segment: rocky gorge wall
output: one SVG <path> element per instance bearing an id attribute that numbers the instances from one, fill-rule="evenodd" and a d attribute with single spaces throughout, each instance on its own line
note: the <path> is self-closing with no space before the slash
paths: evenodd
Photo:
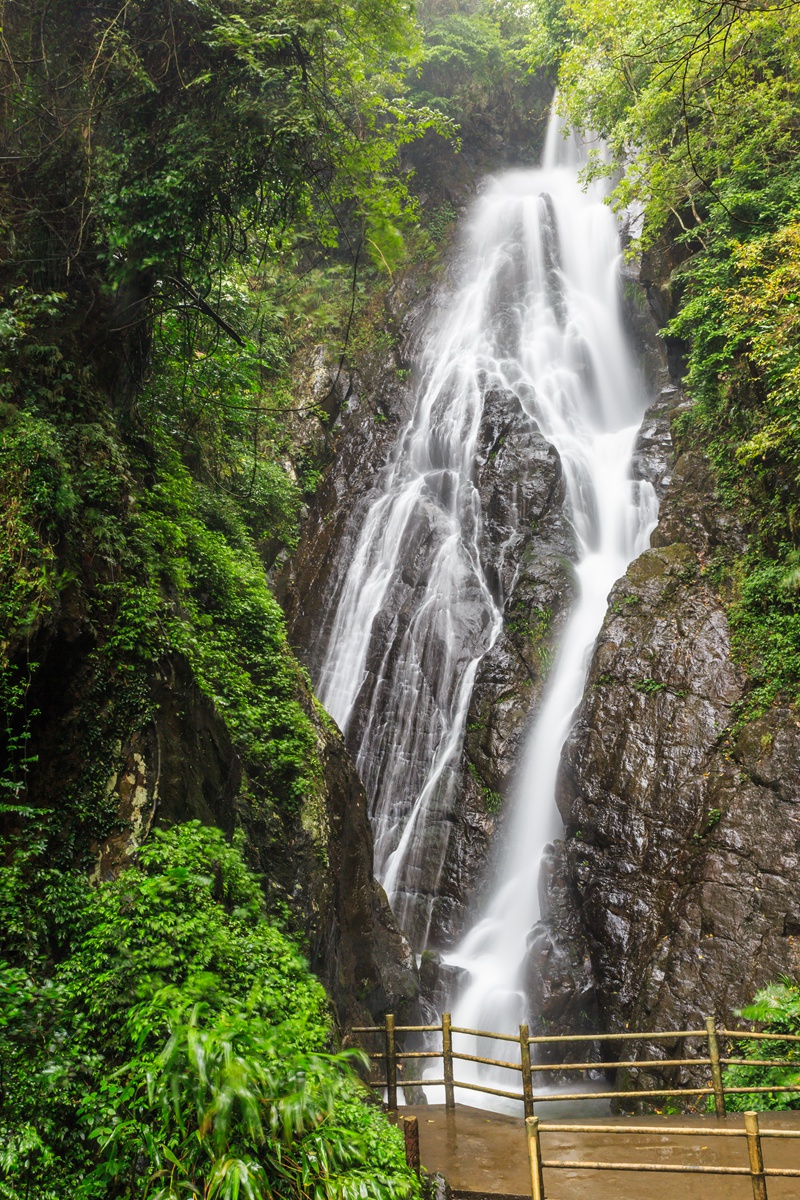
<path id="1" fill-rule="evenodd" d="M 373 845 L 363 788 L 337 730 L 316 703 L 305 675 L 287 653 L 284 666 L 293 683 L 294 699 L 313 729 L 316 761 L 315 785 L 297 806 L 273 794 L 237 747 L 223 707 L 210 698 L 185 655 L 174 651 L 123 677 L 118 695 L 132 694 L 135 703 L 122 704 L 107 677 L 98 674 L 100 634 L 89 607 L 99 582 L 87 573 L 81 587 L 65 586 L 46 620 L 39 621 L 22 647 L 36 664 L 26 695 L 31 715 L 27 740 L 26 804 L 32 813 L 54 814 L 60 825 L 57 861 L 87 868 L 94 880 L 109 880 L 128 866 L 151 829 L 193 820 L 219 827 L 228 834 L 241 827 L 245 835 L 244 852 L 250 866 L 261 874 L 269 914 L 300 941 L 314 971 L 322 978 L 343 1023 L 358 1023 L 389 1010 L 412 1017 L 416 1009 L 419 976 L 409 946 L 399 931 L 372 868 Z M 11 844 L 27 835 L 11 806 L 2 813 L 2 834 Z M 53 938 L 58 946 L 58 913 L 53 915 Z"/>
<path id="2" fill-rule="evenodd" d="M 609 1028 L 679 1026 L 706 1012 L 728 1020 L 766 981 L 797 971 L 800 811 L 797 778 L 800 731 L 794 712 L 779 708 L 734 730 L 746 681 L 733 660 L 723 598 L 715 590 L 710 565 L 716 547 L 744 534 L 714 502 L 714 480 L 707 463 L 688 453 L 676 462 L 650 551 L 637 560 L 611 594 L 609 612 L 597 643 L 586 693 L 562 759 L 558 801 L 568 836 L 553 852 L 554 868 L 544 890 L 556 908 L 565 902 L 559 887 L 570 887 L 591 962 L 599 1010 Z M 547 981 L 549 996 L 541 1013 L 549 1022 L 562 1020 L 556 993 L 570 994 L 566 977 L 558 984 L 547 953 L 537 955 L 536 969 Z"/>
<path id="3" fill-rule="evenodd" d="M 480 890 L 490 880 L 490 861 L 521 742 L 542 690 L 554 647 L 574 594 L 572 532 L 564 511 L 565 492 L 559 456 L 511 393 L 497 391 L 487 394 L 482 418 L 475 471 L 483 508 L 482 561 L 490 585 L 504 612 L 504 630 L 479 667 L 467 720 L 467 731 L 453 807 L 442 818 L 446 829 L 430 833 L 447 841 L 443 869 L 433 868 L 417 885 L 435 898 L 427 948 L 441 950 L 453 945 L 465 928 Z M 410 370 L 422 332 L 442 292 L 414 274 L 392 291 L 386 316 L 396 347 L 381 360 L 339 382 L 343 401 L 332 427 L 335 455 L 308 519 L 301 544 L 279 577 L 278 594 L 286 611 L 291 640 L 314 678 L 318 675 L 335 611 L 339 584 L 354 552 L 358 530 L 381 485 L 380 472 L 414 403 Z M 393 650 L 382 644 L 373 661 L 368 659 L 361 699 L 347 741 L 352 750 L 358 745 L 383 656 Z M 415 591 L 425 586 L 426 562 L 424 553 L 403 564 L 402 581 L 409 611 L 413 611 Z M 309 366 L 305 387 L 308 396 L 330 388 L 316 358 Z M 464 612 L 463 646 L 467 648 L 472 614 Z M 400 640 L 405 629 L 401 610 L 393 636 Z M 458 612 L 452 653 L 459 654 Z"/>
<path id="4" fill-rule="evenodd" d="M 695 447 L 675 453 L 669 431 L 689 403 L 674 382 L 666 386 L 644 425 L 640 460 L 662 470 L 660 519 L 648 549 L 615 586 L 593 656 L 586 691 L 562 756 L 557 793 L 566 836 L 550 848 L 540 884 L 544 917 L 532 933 L 528 977 L 538 1028 L 664 1029 L 694 1027 L 708 1013 L 729 1026 L 759 988 L 800 968 L 798 901 L 800 893 L 800 787 L 798 783 L 800 728 L 794 711 L 777 706 L 756 720 L 741 720 L 748 683 L 732 652 L 726 608 L 729 597 L 721 591 L 715 564 L 720 554 L 742 553 L 748 533 L 736 516 L 720 502 L 712 466 Z M 663 277 L 653 307 L 657 317 L 666 317 Z M 663 1057 L 676 1047 L 648 1046 L 646 1057 Z M 670 365 L 679 368 L 681 355 L 671 346 Z M 664 1073 L 673 1080 L 690 1074 L 679 1069 Z"/>
<path id="5" fill-rule="evenodd" d="M 746 533 L 717 499 L 712 469 L 696 450 L 675 456 L 670 427 L 687 403 L 679 388 L 681 346 L 659 344 L 654 331 L 668 314 L 668 288 L 658 273 L 646 282 L 651 312 L 631 271 L 625 281 L 628 322 L 654 402 L 643 420 L 634 472 L 654 484 L 662 504 L 651 547 L 615 586 L 594 654 L 584 697 L 562 759 L 557 796 L 566 835 L 546 853 L 540 884 L 544 915 L 529 937 L 528 986 L 536 1027 L 553 1030 L 685 1027 L 709 1012 L 728 1022 L 761 984 L 797 969 L 800 881 L 797 770 L 800 729 L 792 712 L 779 709 L 737 728 L 737 709 L 747 682 L 732 656 L 724 596 L 715 591 L 713 561 L 719 547 L 741 547 Z M 448 849 L 436 894 L 428 949 L 445 950 L 458 939 L 488 879 L 503 829 L 503 808 L 524 734 L 545 683 L 551 655 L 573 595 L 572 545 L 558 456 L 511 394 L 487 396 L 475 468 L 484 511 L 483 563 L 503 606 L 503 633 L 480 665 L 469 713 L 459 789 L 449 818 Z M 395 349 L 368 375 L 355 373 L 345 381 L 333 435 L 338 450 L 310 517 L 300 549 L 283 573 L 281 586 L 293 640 L 313 673 L 322 660 L 339 578 L 347 566 L 356 532 L 379 483 L 379 473 L 413 401 L 407 377 L 418 340 L 438 293 L 416 280 L 393 290 L 388 317 L 395 332 Z M 441 974 L 426 956 L 427 989 L 442 996 Z M 406 581 L 411 594 L 416 580 L 410 564 Z"/>

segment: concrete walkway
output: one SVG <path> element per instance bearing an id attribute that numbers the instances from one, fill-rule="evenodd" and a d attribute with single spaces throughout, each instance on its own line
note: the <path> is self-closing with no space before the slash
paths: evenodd
<path id="1" fill-rule="evenodd" d="M 402 1114 L 418 1116 L 422 1163 L 429 1172 L 441 1172 L 456 1192 L 530 1197 L 526 1141 L 522 1120 L 462 1106 L 449 1113 L 441 1106 L 403 1107 Z M 544 1158 L 578 1159 L 748 1166 L 745 1138 L 712 1138 L 702 1132 L 717 1125 L 713 1117 L 650 1116 L 639 1118 L 554 1118 L 548 1114 L 546 1120 L 575 1121 L 583 1124 L 630 1123 L 631 1135 L 556 1134 L 542 1135 Z M 546 1200 L 675 1200 L 752 1200 L 752 1184 L 748 1178 L 613 1172 L 545 1171 Z M 800 1141 L 767 1140 L 763 1143 L 765 1166 L 800 1168 Z M 768 1200 L 799 1200 L 800 1179 L 768 1180 Z M 697 1136 L 675 1137 L 634 1133 L 637 1125 L 687 1126 L 697 1130 Z M 800 1129 L 800 1112 L 762 1114 L 761 1127 Z M 730 1115 L 728 1125 L 743 1126 L 742 1114 Z"/>

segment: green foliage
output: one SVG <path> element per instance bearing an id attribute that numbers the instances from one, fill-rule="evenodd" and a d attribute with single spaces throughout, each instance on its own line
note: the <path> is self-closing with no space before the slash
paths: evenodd
<path id="1" fill-rule="evenodd" d="M 401 1142 L 377 1111 L 366 1109 L 346 1058 L 325 1056 L 330 1024 L 323 992 L 285 938 L 263 920 L 261 887 L 218 833 L 195 826 L 158 835 L 120 879 L 90 889 L 81 867 L 118 822 L 116 798 L 107 791 L 121 745 L 151 712 L 147 673 L 169 655 L 182 654 L 224 718 L 245 762 L 251 796 L 290 817 L 313 801 L 321 785 L 316 734 L 297 696 L 308 685 L 287 645 L 283 617 L 268 585 L 259 539 L 289 545 L 295 533 L 300 491 L 277 461 L 291 446 L 284 315 L 248 306 L 232 285 L 224 312 L 259 326 L 240 354 L 234 354 L 215 323 L 190 312 L 166 313 L 154 330 L 151 378 L 137 399 L 138 425 L 133 435 L 109 415 L 102 392 L 88 371 L 77 379 L 49 349 L 52 328 L 19 321 L 17 345 L 1 361 L 30 406 L 5 405 L 0 446 L 9 579 L 25 593 L 9 595 L 2 628 L 7 823 L 0 883 L 1 975 L 0 1058 L 5 1063 L 0 1093 L 0 1187 L 9 1200 L 132 1196 L 239 1195 L 415 1197 L 418 1187 L 405 1169 Z M 64 602 L 83 614 L 94 640 L 83 660 L 74 731 L 69 724 L 41 764 L 31 746 L 37 729 L 41 666 L 27 651 Z M 54 804 L 43 804 L 40 774 L 58 753 L 73 755 Z"/>
<path id="2" fill-rule="evenodd" d="M 560 78 L 562 102 L 574 124 L 603 133 L 615 158 L 628 162 L 625 177 L 616 192 L 620 204 L 636 199 L 646 207 L 646 238 L 656 236 L 670 214 L 686 230 L 703 239 L 702 224 L 716 205 L 740 222 L 771 220 L 762 190 L 764 182 L 790 163 L 798 82 L 797 5 L 717 5 L 708 0 L 671 0 L 666 4 L 646 2 L 622 9 L 610 0 L 568 2 L 552 13 L 552 21 L 569 27 L 570 36 L 562 57 Z M 598 159 L 595 169 L 613 171 Z"/>
<path id="3" fill-rule="evenodd" d="M 215 323 L 190 312 L 165 314 L 155 329 L 152 376 L 138 400 L 139 430 L 127 443 L 89 372 L 69 371 L 50 343 L 60 306 L 18 289 L 5 315 L 15 332 L 0 352 L 0 370 L 20 404 L 5 403 L 0 414 L 0 507 L 5 535 L 0 553 L 0 694 L 3 704 L 2 804 L 17 817 L 9 836 L 22 855 L 42 853 L 64 866 L 88 853 L 116 825 L 115 802 L 106 785 L 118 766 L 119 747 L 151 715 L 150 676 L 154 665 L 177 651 L 189 660 L 199 684 L 223 713 L 261 800 L 292 815 L 320 786 L 315 732 L 297 697 L 308 684 L 287 647 L 283 616 L 269 589 L 259 545 L 274 553 L 295 542 L 301 491 L 278 460 L 289 452 L 286 339 L 279 316 L 256 306 L 249 316 L 259 335 L 235 355 Z M 44 664 L 29 649 L 41 644 L 65 607 L 80 615 L 91 635 L 75 686 L 75 714 L 43 758 L 38 740 L 42 707 L 52 702 Z M 60 760 L 64 763 L 57 796 L 42 791 L 42 779 Z M 247 310 L 241 290 L 230 286 L 227 313 L 235 320 Z"/>
<path id="4" fill-rule="evenodd" d="M 383 1198 L 418 1197 L 418 1185 L 405 1166 L 401 1140 L 377 1111 L 365 1108 L 349 1055 L 325 1053 L 330 1028 L 325 995 L 291 944 L 264 920 L 261 887 L 243 863 L 239 847 L 229 845 L 218 831 L 194 823 L 156 835 L 119 879 L 92 887 L 78 872 L 71 877 L 71 899 L 59 963 L 34 955 L 25 966 L 0 968 L 0 1054 L 4 1063 L 0 1096 L 0 1185 L 9 1200 L 35 1195 L 50 1200 L 91 1200 L 123 1194 L 130 1197 L 277 1197 Z M 5 902 L 31 881 L 12 877 L 2 869 Z"/>
<path id="5" fill-rule="evenodd" d="M 549 607 L 528 609 L 523 601 L 518 601 L 513 612 L 506 620 L 506 628 L 512 634 L 532 644 L 536 661 L 542 673 L 546 673 L 552 664 L 552 648 L 550 642 L 553 614 Z"/>
<path id="6" fill-rule="evenodd" d="M 643 244 L 670 237 L 684 260 L 671 280 L 680 308 L 668 331 L 689 345 L 686 387 L 696 404 L 675 429 L 682 448 L 707 454 L 715 467 L 722 503 L 738 512 L 748 533 L 747 551 L 713 563 L 714 580 L 727 597 L 735 652 L 752 681 L 741 716 L 746 719 L 774 703 L 800 701 L 800 623 L 796 589 L 800 523 L 800 423 L 797 418 L 798 358 L 798 295 L 800 291 L 800 180 L 796 116 L 800 87 L 800 6 L 793 4 L 644 3 L 623 8 L 607 0 L 546 5 L 547 44 L 561 47 L 560 100 L 572 124 L 603 133 L 612 152 L 611 163 L 625 163 L 625 175 L 613 193 L 616 204 L 641 203 L 645 213 Z M 615 167 L 598 159 L 591 170 L 610 173 Z"/>
<path id="7" fill-rule="evenodd" d="M 60 446 L 51 426 L 6 404 L 0 406 L 0 508 L 3 534 L 0 544 L 0 697 L 4 721 L 5 754 L 0 772 L 0 804 L 18 799 L 24 789 L 24 780 L 33 761 L 28 752 L 30 721 L 37 715 L 27 699 L 35 663 L 13 664 L 6 653 L 10 643 L 29 634 L 43 613 L 49 613 L 57 603 L 60 580 L 54 545 L 59 523 L 74 501 Z"/>
<path id="8" fill-rule="evenodd" d="M 457 215 L 455 208 L 447 201 L 436 207 L 430 215 L 426 227 L 431 241 L 436 245 L 440 244 L 446 237 L 448 233 L 453 226 Z"/>
<path id="9" fill-rule="evenodd" d="M 484 801 L 487 813 L 494 815 L 500 812 L 503 806 L 503 795 L 490 789 L 484 788 L 483 793 Z"/>
<path id="10" fill-rule="evenodd" d="M 785 1066 L 763 1067 L 752 1067 L 741 1065 L 727 1067 L 724 1072 L 724 1085 L 731 1087 L 744 1087 L 795 1086 L 800 1084 L 800 1043 L 752 1040 L 747 1039 L 736 1044 L 733 1056 L 741 1058 L 785 1060 Z M 800 1032 L 800 988 L 788 979 L 760 990 L 750 1005 L 741 1012 L 746 1020 L 762 1023 L 765 1032 L 797 1036 Z M 783 1110 L 800 1108 L 800 1093 L 763 1092 L 726 1096 L 726 1106 L 733 1111 L 745 1111 L 754 1109 Z"/>
<path id="11" fill-rule="evenodd" d="M 4 788 L 29 826 L 19 844 L 36 845 L 33 827 L 59 843 L 59 859 L 70 861 L 62 823 L 68 819 L 70 841 L 85 853 L 90 834 L 102 839 L 114 818 L 106 787 L 120 739 L 146 719 L 149 708 L 147 676 L 151 664 L 179 651 L 193 666 L 196 680 L 222 713 L 262 795 L 292 814 L 320 788 L 314 729 L 297 698 L 306 682 L 287 646 L 283 615 L 268 587 L 265 572 L 236 504 L 225 496 L 197 484 L 177 458 L 165 456 L 138 505 L 118 493 L 126 485 L 119 444 L 96 428 L 73 427 L 66 444 L 70 457 L 63 469 L 75 507 L 58 562 L 40 522 L 30 515 L 18 523 L 32 547 L 27 553 L 39 572 L 16 573 L 27 589 L 25 609 L 14 594 L 5 625 L 6 651 L 25 644 L 24 635 L 46 618 L 60 591 L 75 588 L 88 547 L 95 547 L 93 571 L 84 593 L 99 641 L 85 661 L 82 725 L 75 733 L 81 748 L 81 773 L 60 800 L 60 812 L 39 809 L 26 815 L 25 806 L 37 752 L 31 750 L 39 698 L 38 664 L 25 657 L 15 662 L 7 658 L 0 679 L 4 690 L 6 747 Z M 38 473 L 50 473 L 52 458 L 38 452 Z M 8 498 L 12 516 L 16 517 L 24 487 Z M 55 427 L 40 421 L 36 430 L 46 429 L 55 442 Z M 20 440 L 10 440 L 10 453 L 19 450 Z"/>
<path id="12" fill-rule="evenodd" d="M 409 80 L 410 93 L 416 102 L 451 119 L 472 163 L 483 160 L 490 169 L 501 160 L 523 161 L 534 156 L 543 131 L 552 85 L 545 72 L 531 72 L 524 47 L 531 34 L 532 4 L 501 0 L 428 0 L 419 7 L 424 36 L 421 53 Z M 424 188 L 443 198 L 452 189 L 452 178 L 443 177 L 442 162 L 452 163 L 450 149 L 430 131 L 419 147 L 412 146 L 406 156 L 418 170 Z M 434 216 L 431 238 L 435 244 L 440 235 L 443 213 Z M 454 165 L 455 179 L 460 169 Z"/>
<path id="13" fill-rule="evenodd" d="M 143 501 L 142 541 L 149 555 L 153 586 L 175 597 L 162 627 L 167 647 L 181 650 L 188 658 L 200 687 L 213 699 L 252 769 L 271 795 L 281 798 L 286 809 L 296 811 L 303 799 L 320 788 L 314 729 L 296 697 L 303 679 L 287 645 L 283 613 L 269 590 L 263 567 L 235 510 L 193 486 L 187 471 L 175 462 L 171 473 L 160 476 Z"/>
<path id="14" fill-rule="evenodd" d="M 55 271 L 58 259 L 69 273 L 98 264 L 129 314 L 156 288 L 195 302 L 225 261 L 248 253 L 249 243 L 277 239 L 293 220 L 312 221 L 324 243 L 335 244 L 342 203 L 353 203 L 373 244 L 380 250 L 394 238 L 410 197 L 391 167 L 398 148 L 439 118 L 413 107 L 402 97 L 401 77 L 406 61 L 416 53 L 417 30 L 408 5 L 395 0 L 378 4 L 373 0 L 269 3 L 235 0 L 220 5 L 207 0 L 133 0 L 123 8 L 103 2 L 76 20 L 71 3 L 44 4 L 26 0 L 5 13 L 2 67 L 7 100 L 6 152 L 15 164 L 5 202 L 9 221 L 34 241 L 43 270 Z"/>
<path id="15" fill-rule="evenodd" d="M 475 763 L 469 761 L 468 768 L 470 774 L 477 784 L 487 813 L 491 815 L 495 815 L 501 811 L 504 803 L 503 795 L 486 786 Z M 472 729 L 483 728 L 483 726 L 471 726 Z"/>
<path id="16" fill-rule="evenodd" d="M 648 695 L 655 694 L 666 689 L 666 685 L 662 682 L 648 677 L 632 681 L 632 686 L 638 691 Z"/>
<path id="17" fill-rule="evenodd" d="M 569 16 L 566 0 L 531 0 L 528 6 L 531 27 L 526 47 L 526 52 L 530 60 L 535 64 L 549 67 L 556 66 L 568 48 L 573 34 L 572 23 Z"/>
<path id="18" fill-rule="evenodd" d="M 508 97 L 511 103 L 519 103 L 522 97 L 513 95 L 516 90 L 527 91 L 527 70 L 521 52 L 529 27 L 528 14 L 524 6 L 488 3 L 476 5 L 474 11 L 439 12 L 423 19 L 425 34 L 415 93 L 422 100 L 449 116 L 467 133 L 498 104 L 498 94 Z"/>
<path id="19" fill-rule="evenodd" d="M 493 97 L 493 88 L 506 83 L 504 76 L 509 67 L 507 47 L 498 25 L 483 13 L 470 14 L 458 12 L 436 18 L 427 23 L 423 56 L 419 68 L 419 96 L 459 123 L 485 109 Z"/>
<path id="20" fill-rule="evenodd" d="M 55 601 L 58 587 L 56 559 L 53 543 L 57 536 L 59 519 L 64 517 L 74 502 L 60 442 L 51 425 L 5 404 L 0 411 L 0 500 L 3 510 L 3 538 L 0 547 L 0 620 L 8 638 L 23 636 L 35 623 L 42 611 L 50 609 Z"/>
<path id="21" fill-rule="evenodd" d="M 722 810 L 716 807 L 711 807 L 705 817 L 700 828 L 692 835 L 692 840 L 699 846 L 703 841 L 719 823 L 722 818 Z"/>
<path id="22" fill-rule="evenodd" d="M 800 612 L 794 576 L 800 506 L 800 428 L 795 420 L 797 359 L 793 323 L 793 300 L 798 258 L 795 219 L 767 235 L 755 227 L 746 236 L 726 218 L 717 215 L 709 244 L 687 271 L 687 302 L 672 327 L 674 333 L 692 338 L 687 384 L 697 402 L 684 436 L 698 443 L 716 467 L 723 502 L 739 511 L 751 534 L 748 551 L 739 561 L 729 560 L 726 571 L 731 593 L 730 615 L 735 649 L 753 681 L 746 712 L 758 713 L 780 698 L 795 704 L 800 696 Z M 768 188 L 771 203 L 782 193 L 781 211 L 773 211 L 776 222 L 791 208 L 798 184 L 793 172 L 783 169 Z"/>

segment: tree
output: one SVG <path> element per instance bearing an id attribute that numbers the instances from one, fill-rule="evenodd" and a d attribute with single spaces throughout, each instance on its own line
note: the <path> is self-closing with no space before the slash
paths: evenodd
<path id="1" fill-rule="evenodd" d="M 43 281 L 74 299 L 73 319 L 109 383 L 129 395 L 140 385 L 149 357 L 149 324 L 155 307 L 196 306 L 236 340 L 237 333 L 215 309 L 213 290 L 227 261 L 269 255 L 294 220 L 313 224 L 322 243 L 332 244 L 343 225 L 343 206 L 349 206 L 378 253 L 409 198 L 402 182 L 389 171 L 398 147 L 439 118 L 401 99 L 402 68 L 417 49 L 411 6 L 403 0 L 117 0 L 75 5 L 73 0 L 16 0 L 2 5 L 3 34 L 0 61 L 4 116 L 5 187 L 0 210 L 7 262 L 2 283 Z"/>

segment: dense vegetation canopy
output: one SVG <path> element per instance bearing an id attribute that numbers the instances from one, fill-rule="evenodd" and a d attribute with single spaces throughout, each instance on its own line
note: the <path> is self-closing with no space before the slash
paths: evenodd
<path id="1" fill-rule="evenodd" d="M 301 860 L 327 871 L 329 847 L 321 748 L 332 732 L 291 649 L 269 574 L 297 541 L 300 516 L 328 461 L 337 372 L 395 349 L 382 304 L 399 271 L 426 271 L 456 212 L 434 168 L 424 210 L 414 176 L 416 144 L 432 162 L 457 150 L 460 120 L 488 144 L 532 101 L 514 101 L 514 83 L 527 81 L 522 17 L 509 3 L 434 3 L 417 13 L 406 0 L 8 0 L 0 5 L 1 162 L 0 253 L 0 1195 L 10 1200 L 72 1200 L 76 1197 L 415 1197 L 420 1185 L 405 1165 L 401 1138 L 367 1100 L 348 1055 L 338 1054 L 330 1004 L 300 954 L 310 954 L 307 879 L 297 880 Z M 205 820 L 218 820 L 236 840 L 187 820 L 178 795 L 159 795 L 158 817 L 184 821 L 166 832 L 152 830 L 163 753 L 174 757 L 193 721 L 198 740 L 228 763 L 228 777 L 212 783 L 185 750 L 179 767 Z M 326 342 L 334 380 L 326 398 L 298 395 L 298 362 Z"/>
<path id="2" fill-rule="evenodd" d="M 308 914 L 291 910 L 280 867 L 302 834 L 325 862 L 321 749 L 327 723 L 290 648 L 269 573 L 297 543 L 300 516 L 326 465 L 340 371 L 395 349 L 383 301 L 403 272 L 427 270 L 457 211 L 443 174 L 461 142 L 472 174 L 512 155 L 541 119 L 546 93 L 558 74 L 560 106 L 574 126 L 600 131 L 612 153 L 589 171 L 616 173 L 614 202 L 643 209 L 640 245 L 670 276 L 670 337 L 685 349 L 692 408 L 674 426 L 681 449 L 700 449 L 715 465 L 721 501 L 741 515 L 747 544 L 722 547 L 703 569 L 726 600 L 750 688 L 741 717 L 800 698 L 800 156 L 798 152 L 800 4 L 767 0 L 528 0 L 429 0 L 416 11 L 406 0 L 6 0 L 0 3 L 0 85 L 3 109 L 0 209 L 0 791 L 0 1196 L 13 1200 L 132 1197 L 417 1197 L 398 1136 L 365 1100 L 350 1057 L 337 1053 L 329 1004 L 298 950 Z M 146 814 L 120 817 L 119 775 L 156 720 L 166 678 L 219 717 L 242 770 L 229 804 L 234 841 L 193 821 L 153 832 Z M 310 401 L 297 393 L 297 364 L 320 342 L 334 348 L 331 393 Z M 783 1031 L 796 1028 L 796 990 L 787 983 L 760 997 L 751 1015 Z M 125 846 L 113 869 L 101 873 L 102 847 Z"/>
<path id="3" fill-rule="evenodd" d="M 286 938 L 264 920 L 260 884 L 220 833 L 193 823 L 156 836 L 132 868 L 92 890 L 62 880 L 61 913 L 69 943 L 49 977 L 40 977 L 35 957 L 26 966 L 0 967 L 0 1048 L 3 1063 L 0 1120 L 0 1188 L 4 1197 L 49 1200 L 59 1197 L 286 1197 L 417 1197 L 419 1185 L 406 1167 L 402 1137 L 387 1126 L 380 1110 L 364 1105 L 351 1056 L 327 1052 L 330 1029 L 325 993 Z M 21 938 L 30 932 L 21 929 L 7 889 L 0 899 L 3 922 Z"/>

